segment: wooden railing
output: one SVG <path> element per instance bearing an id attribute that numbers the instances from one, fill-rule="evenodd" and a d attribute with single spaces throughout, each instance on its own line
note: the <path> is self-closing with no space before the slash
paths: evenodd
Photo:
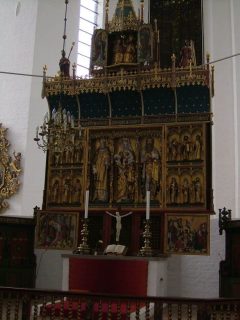
<path id="1" fill-rule="evenodd" d="M 71 292 L 14 288 L 0 287 L 0 319 L 5 320 L 64 320 L 68 319 L 75 320 L 91 320 L 95 319 L 100 320 L 142 319 L 147 320 L 178 320 L 185 319 L 190 320 L 194 319 L 201 320 L 225 320 L 229 319 L 240 320 L 240 299 L 198 299 L 167 297 L 137 297 L 104 295 L 102 294 L 92 294 L 85 292 Z"/>

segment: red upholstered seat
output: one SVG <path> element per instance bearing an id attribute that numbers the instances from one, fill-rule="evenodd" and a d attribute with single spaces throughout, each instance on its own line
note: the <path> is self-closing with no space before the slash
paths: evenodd
<path id="1" fill-rule="evenodd" d="M 67 301 L 64 301 L 62 306 L 60 302 L 54 304 L 50 304 L 46 306 L 45 313 L 44 311 L 45 316 L 51 316 L 54 314 L 55 317 L 60 317 L 61 312 L 63 312 L 64 317 L 70 317 L 72 314 L 72 319 L 77 318 L 80 312 L 82 319 L 88 311 L 92 315 L 92 319 L 99 319 L 99 304 L 96 302 L 92 305 L 85 303 L 87 302 L 80 303 L 80 301 L 75 301 L 71 302 Z M 111 302 L 111 310 L 108 303 L 102 303 L 101 307 L 102 311 L 102 320 L 107 319 L 108 312 L 111 311 L 111 319 L 116 319 L 119 312 L 119 307 L 116 302 Z M 127 303 L 121 302 L 120 307 L 121 319 L 126 319 L 127 317 L 128 307 Z M 136 312 L 137 308 L 136 303 L 131 303 L 129 307 L 130 313 Z M 144 306 L 143 302 L 139 307 L 139 308 Z M 43 314 L 43 307 L 41 310 L 41 314 Z"/>

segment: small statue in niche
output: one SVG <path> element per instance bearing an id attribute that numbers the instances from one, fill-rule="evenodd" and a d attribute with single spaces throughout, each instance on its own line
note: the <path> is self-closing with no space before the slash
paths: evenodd
<path id="1" fill-rule="evenodd" d="M 74 163 L 80 163 L 82 159 L 83 153 L 83 148 L 81 143 L 80 140 L 76 140 L 75 144 L 74 145 L 74 160 L 73 158 Z"/>
<path id="2" fill-rule="evenodd" d="M 64 151 L 64 158 L 63 156 L 64 161 L 63 162 L 67 164 L 73 163 L 72 162 L 73 154 L 73 145 L 71 141 L 68 141 L 68 144 Z"/>
<path id="3" fill-rule="evenodd" d="M 135 179 L 134 175 L 135 171 L 135 155 L 128 138 L 123 138 L 119 149 L 118 153 L 114 155 L 114 159 L 117 172 L 117 188 L 116 199 L 118 203 L 125 200 L 133 200 L 134 196 L 134 185 Z"/>
<path id="4" fill-rule="evenodd" d="M 96 147 L 95 153 L 93 159 L 93 163 L 92 168 L 94 183 L 94 190 L 93 201 L 102 201 L 104 202 L 108 200 L 109 188 L 109 179 L 110 157 L 110 153 L 109 149 L 106 144 L 106 139 L 102 138 L 98 141 L 99 145 L 99 146 Z"/>
<path id="5" fill-rule="evenodd" d="M 172 177 L 169 187 L 169 195 L 170 203 L 172 204 L 176 204 L 178 201 L 178 196 L 179 190 L 177 181 L 175 177 Z"/>
<path id="6" fill-rule="evenodd" d="M 182 147 L 181 145 L 181 150 L 182 160 L 190 160 L 191 150 L 191 145 L 190 141 L 189 136 L 185 135 L 183 138 Z"/>
<path id="7" fill-rule="evenodd" d="M 74 183 L 73 190 L 73 202 L 78 203 L 80 202 L 81 193 L 82 189 L 80 179 L 77 178 Z"/>
<path id="8" fill-rule="evenodd" d="M 193 156 L 194 160 L 201 160 L 202 148 L 201 137 L 200 135 L 196 135 L 195 140 L 193 147 Z"/>
<path id="9" fill-rule="evenodd" d="M 183 204 L 189 204 L 190 202 L 190 186 L 189 182 L 187 178 L 184 178 L 182 186 L 183 202 Z"/>
<path id="10" fill-rule="evenodd" d="M 199 177 L 196 177 L 196 178 L 193 182 L 194 199 L 194 202 L 197 203 L 201 203 L 201 198 L 202 188 L 201 181 Z"/>
<path id="11" fill-rule="evenodd" d="M 123 62 L 126 63 L 132 63 L 136 62 L 136 46 L 134 42 L 134 39 L 132 35 L 129 35 L 126 45 L 126 49 L 125 49 Z"/>
<path id="12" fill-rule="evenodd" d="M 63 188 L 63 203 L 71 203 L 71 197 L 72 187 L 70 178 L 66 178 L 64 181 Z"/>
<path id="13" fill-rule="evenodd" d="M 156 147 L 154 145 L 154 138 L 147 138 L 146 141 L 145 146 L 141 153 L 141 162 L 143 166 L 142 171 L 142 183 L 143 189 L 142 191 L 144 198 L 147 190 L 149 190 L 151 195 L 151 198 L 153 201 L 159 191 L 160 187 L 160 154 Z"/>
<path id="14" fill-rule="evenodd" d="M 169 161 L 176 161 L 178 156 L 178 143 L 176 139 L 174 137 L 170 142 L 168 146 L 168 157 Z"/>
<path id="15" fill-rule="evenodd" d="M 57 146 L 56 149 L 53 154 L 53 158 L 52 162 L 53 160 L 53 165 L 57 166 L 61 164 L 62 160 L 62 153 L 57 150 L 58 148 Z"/>
<path id="16" fill-rule="evenodd" d="M 196 66 L 196 58 L 194 44 L 193 40 L 185 40 L 184 45 L 181 50 L 180 53 L 180 61 L 179 66 L 184 68 L 190 66 L 190 64 L 194 66 Z"/>
<path id="17" fill-rule="evenodd" d="M 118 38 L 115 43 L 114 50 L 113 48 L 114 52 L 114 58 L 113 63 L 115 64 L 119 64 L 123 62 L 123 46 L 122 39 Z"/>
<path id="18" fill-rule="evenodd" d="M 52 194 L 51 193 L 52 197 L 52 202 L 57 203 L 59 202 L 59 195 L 60 187 L 59 180 L 57 179 L 54 180 L 51 190 L 52 188 L 51 192 Z"/>

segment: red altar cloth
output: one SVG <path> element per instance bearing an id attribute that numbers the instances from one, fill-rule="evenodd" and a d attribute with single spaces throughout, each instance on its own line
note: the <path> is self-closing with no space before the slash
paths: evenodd
<path id="1" fill-rule="evenodd" d="M 136 296 L 147 296 L 147 290 L 148 268 L 148 262 L 143 260 L 96 259 L 89 259 L 81 257 L 81 259 L 71 258 L 69 260 L 69 290 L 83 290 L 94 293 L 101 293 Z"/>

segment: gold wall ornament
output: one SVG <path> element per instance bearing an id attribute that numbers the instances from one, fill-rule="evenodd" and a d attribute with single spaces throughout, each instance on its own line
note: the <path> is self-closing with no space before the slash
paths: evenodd
<path id="1" fill-rule="evenodd" d="M 7 199 L 17 192 L 20 184 L 18 177 L 21 172 L 21 166 L 20 168 L 21 158 L 21 153 L 13 151 L 13 156 L 9 156 L 8 149 L 10 145 L 6 137 L 7 128 L 4 128 L 0 122 L 0 211 L 3 209 L 8 207 L 8 202 L 5 200 Z"/>

